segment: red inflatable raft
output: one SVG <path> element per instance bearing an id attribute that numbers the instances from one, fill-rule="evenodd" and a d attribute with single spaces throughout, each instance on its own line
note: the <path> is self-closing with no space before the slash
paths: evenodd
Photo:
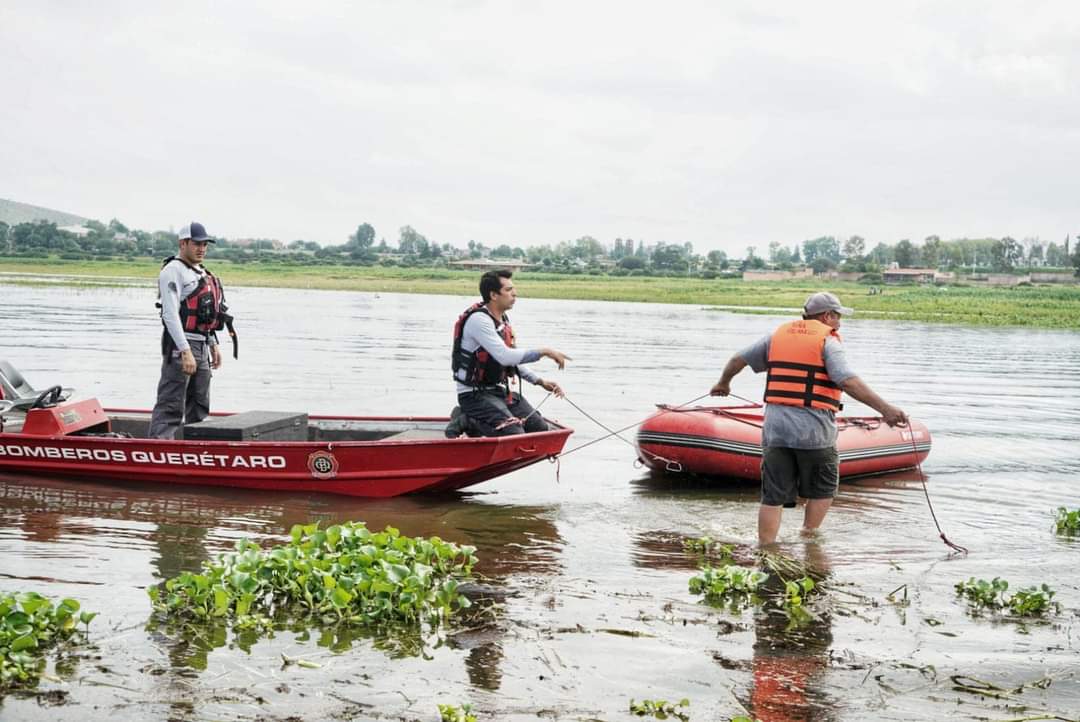
<path id="1" fill-rule="evenodd" d="M 670 472 L 758 480 L 760 476 L 763 408 L 755 406 L 673 408 L 664 406 L 640 426 L 636 439 L 639 459 L 649 468 Z M 840 478 L 879 474 L 913 468 L 927 457 L 931 448 L 930 433 L 924 424 L 912 420 L 910 427 L 890 427 L 877 417 L 841 417 L 837 416 Z"/>

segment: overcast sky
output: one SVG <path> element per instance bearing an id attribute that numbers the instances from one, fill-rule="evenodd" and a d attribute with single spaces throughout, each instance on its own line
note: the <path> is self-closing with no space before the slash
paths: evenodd
<path id="1" fill-rule="evenodd" d="M 863 235 L 869 242 L 1006 235 L 1059 241 L 1080 230 L 1080 6 L 1075 2 L 776 2 L 480 1 L 279 2 L 251 3 L 65 2 L 6 0 L 0 6 L 0 197 L 152 230 L 199 220 L 215 235 L 342 243 L 365 220 L 392 244 L 406 223 L 435 242 L 534 245 L 591 235 L 609 246 L 617 237 L 693 244 L 698 252 L 719 248 L 741 256 L 748 245 L 790 244 L 822 235 Z"/>

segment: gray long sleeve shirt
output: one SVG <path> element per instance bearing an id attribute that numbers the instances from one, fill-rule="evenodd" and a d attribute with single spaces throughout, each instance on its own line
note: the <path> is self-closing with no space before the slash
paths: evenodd
<path id="1" fill-rule="evenodd" d="M 835 445 L 837 437 L 835 414 L 830 410 L 770 403 L 765 408 L 762 442 L 763 447 L 778 447 L 802 449 L 828 448 Z M 827 338 L 823 351 L 824 361 L 830 380 L 839 384 L 857 375 L 848 364 L 842 343 L 834 338 Z M 767 359 L 772 335 L 767 335 L 737 354 L 757 373 L 767 372 Z"/>
<path id="2" fill-rule="evenodd" d="M 206 339 L 204 334 L 184 332 L 179 313 L 180 304 L 195 290 L 203 276 L 202 272 L 190 268 L 184 263 L 177 260 L 166 264 L 161 270 L 158 281 L 161 310 L 161 316 L 166 329 L 174 343 L 178 352 L 182 352 L 190 348 L 189 340 L 201 341 Z M 208 342 L 209 346 L 217 345 L 216 339 L 211 335 Z"/>
<path id="3" fill-rule="evenodd" d="M 500 364 L 506 367 L 517 366 L 522 379 L 534 385 L 540 383 L 540 377 L 528 369 L 523 365 L 535 362 L 541 358 L 539 350 L 527 350 L 509 347 L 496 330 L 494 321 L 486 312 L 479 311 L 470 315 L 465 324 L 462 332 L 461 349 L 470 352 L 482 347 Z M 459 394 L 471 391 L 472 387 L 463 383 L 466 371 L 462 368 L 458 370 L 456 386 Z"/>

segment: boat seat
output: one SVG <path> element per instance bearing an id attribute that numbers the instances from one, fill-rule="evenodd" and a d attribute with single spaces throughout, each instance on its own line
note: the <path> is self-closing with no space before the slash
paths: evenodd
<path id="1" fill-rule="evenodd" d="M 19 371 L 6 360 L 0 360 L 0 397 L 11 403 L 10 410 L 25 411 L 33 405 L 40 393 L 29 384 Z M 63 401 L 67 400 L 73 393 L 73 388 L 64 388 L 58 400 Z"/>

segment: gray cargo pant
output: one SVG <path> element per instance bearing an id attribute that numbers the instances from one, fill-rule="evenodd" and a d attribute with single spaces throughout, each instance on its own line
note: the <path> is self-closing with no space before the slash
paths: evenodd
<path id="1" fill-rule="evenodd" d="M 182 424 L 199 422 L 208 416 L 210 405 L 210 384 L 212 373 L 209 362 L 209 347 L 206 342 L 189 340 L 189 344 L 198 366 L 193 377 L 183 373 L 179 351 L 174 350 L 163 358 L 156 402 L 152 414 L 148 434 L 150 438 L 174 439 Z"/>

